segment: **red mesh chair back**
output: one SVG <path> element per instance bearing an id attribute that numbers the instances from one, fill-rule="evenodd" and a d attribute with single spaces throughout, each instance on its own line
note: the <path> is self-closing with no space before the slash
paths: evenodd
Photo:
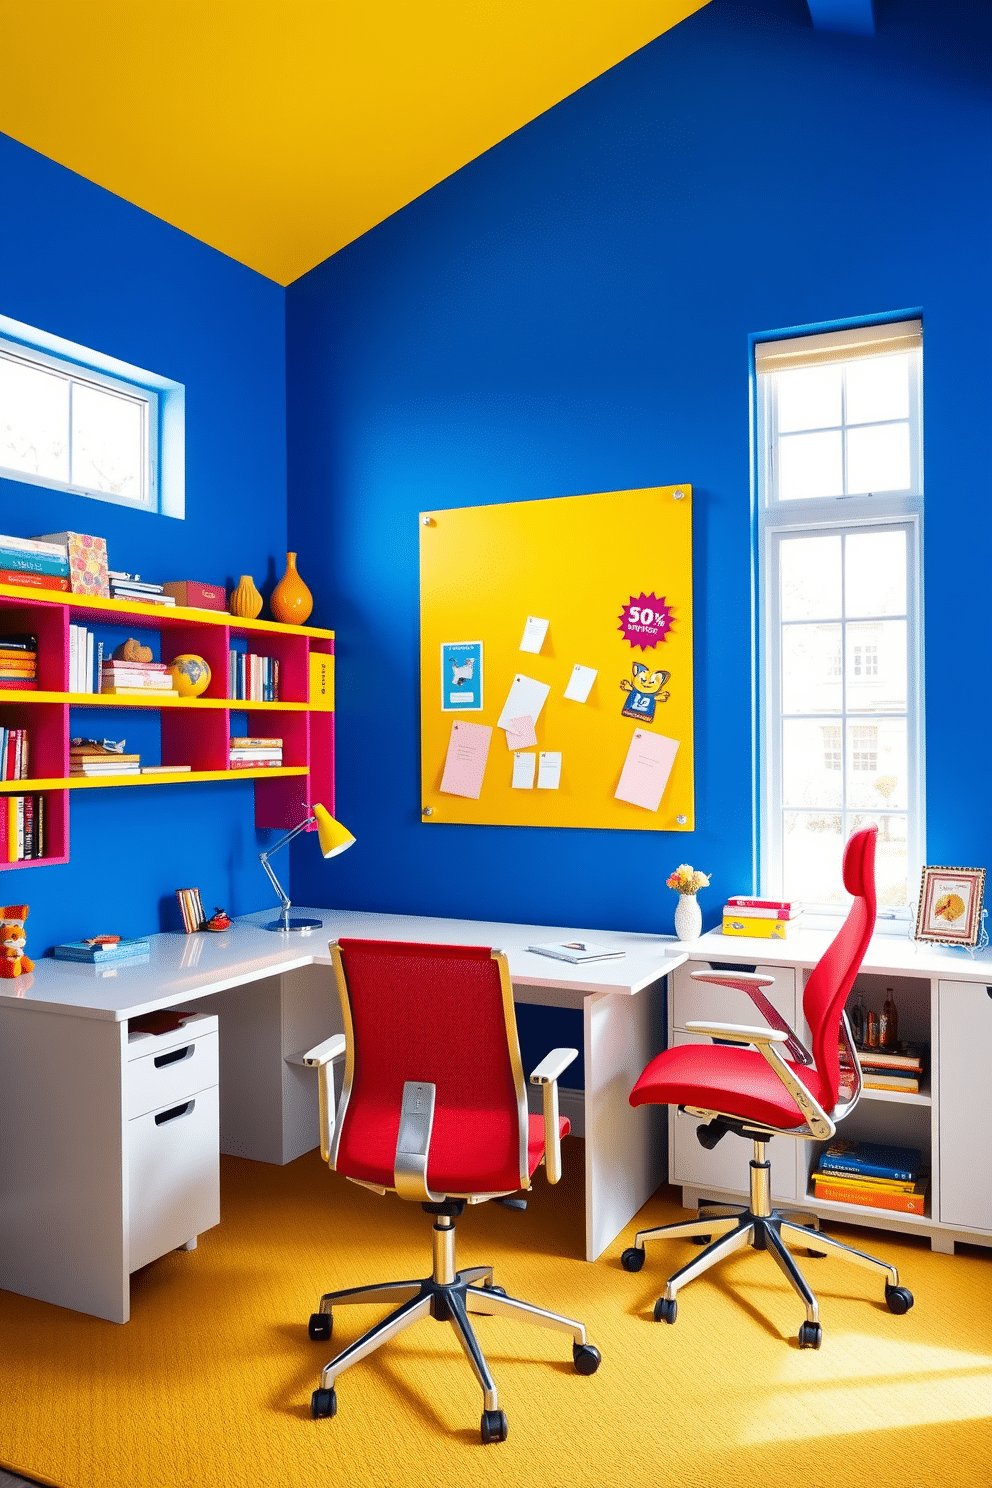
<path id="1" fill-rule="evenodd" d="M 839 1080 L 838 1046 L 842 1012 L 867 949 L 876 921 L 875 860 L 877 825 L 854 833 L 846 846 L 843 862 L 843 884 L 854 900 L 844 924 L 810 975 L 804 991 L 803 1004 L 816 1069 L 825 1083 L 829 1100 L 821 1101 L 827 1111 L 832 1110 L 837 1100 Z"/>
<path id="2" fill-rule="evenodd" d="M 349 1055 L 350 1092 L 339 1130 L 334 1167 L 348 1177 L 391 1187 L 404 1082 L 425 1081 L 437 1086 L 427 1181 L 431 1190 L 447 1194 L 510 1192 L 527 1185 L 526 1096 L 511 995 L 489 948 L 433 945 L 342 939 L 338 943 L 346 981 L 342 994 Z"/>

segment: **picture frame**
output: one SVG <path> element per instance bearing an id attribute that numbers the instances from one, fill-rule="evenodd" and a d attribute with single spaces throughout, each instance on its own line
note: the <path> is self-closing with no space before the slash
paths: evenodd
<path id="1" fill-rule="evenodd" d="M 985 881 L 985 869 L 950 866 L 925 866 L 922 873 L 914 939 L 933 943 L 974 947 L 978 943 L 982 922 L 982 905 Z"/>

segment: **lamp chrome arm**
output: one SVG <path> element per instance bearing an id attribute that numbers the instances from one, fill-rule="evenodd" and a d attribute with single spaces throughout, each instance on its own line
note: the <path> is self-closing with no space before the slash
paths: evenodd
<path id="1" fill-rule="evenodd" d="M 259 854 L 259 860 L 262 867 L 278 895 L 281 908 L 280 919 L 267 925 L 266 929 L 290 931 L 292 929 L 317 928 L 322 922 L 313 918 L 299 919 L 291 922 L 289 914 L 291 900 L 283 889 L 270 864 L 269 860 L 272 856 L 315 822 L 317 817 L 311 813 L 300 823 L 285 834 L 269 849 Z"/>

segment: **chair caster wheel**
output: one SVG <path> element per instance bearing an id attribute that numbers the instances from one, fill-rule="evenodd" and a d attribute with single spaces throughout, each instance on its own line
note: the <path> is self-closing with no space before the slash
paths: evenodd
<path id="1" fill-rule="evenodd" d="M 656 1301 L 654 1308 L 654 1318 L 655 1322 L 664 1321 L 669 1324 L 674 1324 L 677 1316 L 677 1299 L 669 1299 L 662 1297 Z"/>
<path id="2" fill-rule="evenodd" d="M 819 1349 L 822 1342 L 822 1326 L 817 1322 L 811 1322 L 807 1320 L 801 1325 L 798 1336 L 799 1348 Z"/>
<path id="3" fill-rule="evenodd" d="M 573 1344 L 573 1360 L 576 1371 L 581 1375 L 589 1376 L 595 1373 L 601 1362 L 601 1355 L 599 1350 L 594 1346 L 587 1344 Z"/>
<path id="4" fill-rule="evenodd" d="M 334 1389 L 325 1389 L 319 1388 L 313 1392 L 311 1399 L 311 1414 L 314 1419 L 333 1417 L 336 1413 L 337 1406 L 336 1393 Z"/>
<path id="5" fill-rule="evenodd" d="M 308 1327 L 308 1333 L 311 1340 L 316 1341 L 325 1341 L 331 1338 L 333 1322 L 331 1313 L 315 1313 L 310 1316 Z"/>
<path id="6" fill-rule="evenodd" d="M 621 1256 L 621 1263 L 624 1269 L 629 1272 L 638 1272 L 642 1269 L 645 1259 L 645 1252 L 643 1248 L 631 1247 L 624 1250 Z"/>
<path id="7" fill-rule="evenodd" d="M 484 1411 L 481 1418 L 481 1440 L 483 1444 L 505 1441 L 508 1435 L 508 1424 L 506 1414 L 501 1410 L 494 1411 Z"/>
<path id="8" fill-rule="evenodd" d="M 909 1289 L 901 1286 L 892 1286 L 887 1284 L 885 1288 L 885 1300 L 891 1312 L 897 1315 L 902 1315 L 909 1311 L 914 1304 L 914 1298 Z"/>

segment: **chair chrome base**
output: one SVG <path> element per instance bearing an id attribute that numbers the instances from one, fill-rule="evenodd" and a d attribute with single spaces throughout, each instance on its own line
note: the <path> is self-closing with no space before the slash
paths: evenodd
<path id="1" fill-rule="evenodd" d="M 660 1239 L 692 1239 L 709 1242 L 701 1254 L 673 1274 L 655 1305 L 654 1319 L 675 1323 L 677 1311 L 676 1296 L 681 1288 L 732 1254 L 746 1247 L 769 1251 L 804 1304 L 807 1317 L 799 1332 L 799 1346 L 819 1348 L 822 1337 L 817 1301 L 786 1244 L 805 1246 L 811 1254 L 829 1254 L 885 1276 L 885 1300 L 893 1313 L 905 1313 L 914 1304 L 911 1292 L 899 1285 L 897 1268 L 820 1232 L 816 1216 L 776 1210 L 769 1203 L 770 1167 L 764 1160 L 764 1144 L 755 1141 L 755 1157 L 751 1163 L 751 1206 L 700 1201 L 698 1219 L 637 1232 L 633 1247 L 623 1252 L 622 1263 L 629 1272 L 642 1269 L 645 1242 Z"/>
<path id="2" fill-rule="evenodd" d="M 513 1316 L 525 1322 L 573 1335 L 573 1362 L 579 1374 L 593 1374 L 600 1363 L 600 1352 L 587 1342 L 584 1324 L 511 1297 L 494 1284 L 492 1266 L 475 1266 L 459 1272 L 454 1270 L 454 1225 L 449 1216 L 439 1216 L 434 1225 L 434 1272 L 429 1278 L 357 1287 L 325 1294 L 320 1298 L 319 1311 L 310 1317 L 310 1337 L 317 1340 L 330 1337 L 333 1310 L 341 1306 L 390 1302 L 400 1305 L 323 1367 L 318 1390 L 313 1393 L 311 1408 L 314 1417 L 336 1414 L 335 1380 L 341 1373 L 426 1316 L 451 1324 L 483 1391 L 482 1442 L 506 1439 L 506 1417 L 500 1409 L 496 1385 L 469 1319 L 469 1314 Z"/>

